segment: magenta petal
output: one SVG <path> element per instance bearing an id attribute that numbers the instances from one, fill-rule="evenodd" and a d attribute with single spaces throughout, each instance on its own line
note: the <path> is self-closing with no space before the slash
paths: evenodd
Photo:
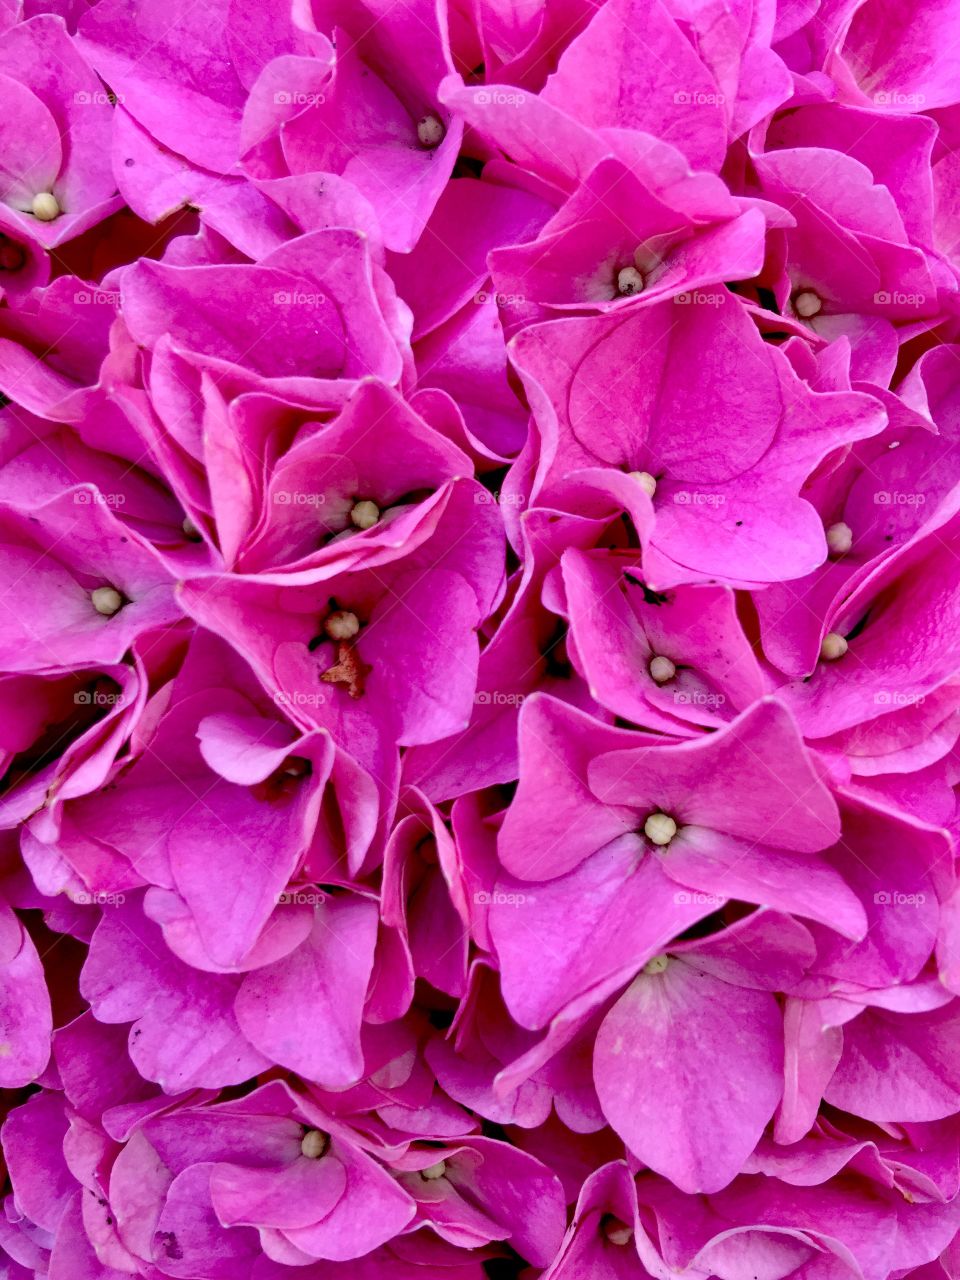
<path id="1" fill-rule="evenodd" d="M 809 852 L 823 849 L 840 835 L 836 803 L 817 773 L 789 712 L 775 699 L 763 699 L 715 735 L 665 749 L 659 746 L 611 752 L 595 759 L 589 769 L 590 788 L 610 804 L 627 805 L 646 813 L 659 809 L 676 816 L 678 821 L 721 831 L 745 840 Z"/>
<path id="2" fill-rule="evenodd" d="M 345 1148 L 342 1157 L 346 1173 L 346 1189 L 335 1207 L 313 1225 L 299 1229 L 288 1229 L 285 1234 L 290 1243 L 310 1256 L 338 1260 L 357 1258 L 389 1240 L 409 1223 L 415 1212 L 414 1201 L 391 1176 L 364 1153 Z"/>
<path id="3" fill-rule="evenodd" d="M 605 1018 L 597 1037 L 593 1071 L 605 1116 L 639 1158 L 687 1192 L 720 1190 L 737 1175 L 774 1111 L 782 1093 L 783 1039 L 781 1015 L 773 995 L 728 985 L 679 960 L 668 960 L 664 971 L 641 974 Z"/>
<path id="4" fill-rule="evenodd" d="M 51 1048 L 52 1012 L 43 967 L 32 939 L 5 903 L 0 903 L 4 930 L 10 929 L 16 933 L 16 951 L 0 965 L 0 1087 L 19 1088 L 36 1080 L 47 1064 Z"/>
<path id="5" fill-rule="evenodd" d="M 566 875 L 540 884 L 501 877 L 492 896 L 489 926 L 499 960 L 504 999 L 513 1015 L 522 1026 L 538 1029 L 578 997 L 599 988 L 615 989 L 686 927 L 713 911 L 723 900 L 681 891 L 636 835 L 629 834 L 611 841 Z"/>
<path id="6" fill-rule="evenodd" d="M 725 129 L 717 85 L 662 5 L 652 10 L 625 0 L 618 0 L 598 11 L 584 33 L 572 42 L 542 96 L 590 126 L 640 130 L 666 139 L 684 151 L 694 168 L 715 168 L 724 150 Z"/>
<path id="7" fill-rule="evenodd" d="M 571 707 L 552 698 L 537 696 L 526 701 L 520 716 L 520 756 L 521 778 L 516 798 L 508 810 L 499 840 L 500 859 L 511 874 L 538 881 L 568 872 L 589 853 L 632 828 L 631 816 L 625 808 L 606 807 L 595 798 L 587 784 L 588 762 L 597 751 L 629 740 L 626 735 L 611 730 Z"/>
<path id="8" fill-rule="evenodd" d="M 232 66 L 228 71 L 214 52 L 224 37 L 224 24 L 231 6 L 225 0 L 205 12 L 202 18 L 185 3 L 168 8 L 153 3 L 139 10 L 121 0 L 114 0 L 100 11 L 86 13 L 82 34 L 93 64 L 123 98 L 129 112 L 169 148 L 221 173 L 227 172 L 236 161 L 239 144 L 241 89 Z M 199 140 L 193 124 L 200 117 L 206 122 L 203 141 Z"/>
<path id="9" fill-rule="evenodd" d="M 843 1028 L 843 1050 L 837 1069 L 824 1094 L 829 1102 L 869 1119 L 924 1121 L 940 1119 L 955 1112 L 960 1098 L 960 1065 L 953 1051 L 957 1029 L 957 1014 L 950 1006 L 935 1013 L 911 1016 L 866 1011 Z"/>
<path id="10" fill-rule="evenodd" d="M 243 1037 L 232 1009 L 239 982 L 231 976 L 204 974 L 185 965 L 168 951 L 158 928 L 144 918 L 138 905 L 132 903 L 108 908 L 95 934 L 81 980 L 82 989 L 97 1017 L 106 1022 L 134 1022 L 129 1041 L 131 1057 L 143 1075 L 170 1092 L 193 1087 L 217 1087 L 242 1081 L 265 1067 L 268 1061 Z"/>
<path id="11" fill-rule="evenodd" d="M 801 1139 L 813 1125 L 826 1087 L 834 1073 L 842 1052 L 843 1035 L 839 1027 L 825 1026 L 818 1002 L 787 999 L 784 1012 L 785 1054 L 785 1088 L 776 1122 L 775 1134 L 777 1142 L 788 1143 Z"/>
<path id="12" fill-rule="evenodd" d="M 53 1232 L 75 1186 L 63 1155 L 63 1142 L 68 1123 L 62 1101 L 53 1093 L 43 1092 L 29 1099 L 26 1104 L 13 1110 L 4 1122 L 2 1133 L 3 1152 L 8 1167 L 17 1184 L 17 1201 L 20 1212 L 45 1231 Z"/>
<path id="13" fill-rule="evenodd" d="M 755 842 L 747 842 L 689 826 L 673 841 L 662 859 L 663 871 L 678 883 L 719 898 L 735 898 L 799 915 L 817 921 L 847 938 L 860 940 L 867 931 L 867 915 L 861 902 L 843 878 L 826 860 Z"/>
<path id="14" fill-rule="evenodd" d="M 0 77 L 0 95 L 5 105 L 0 133 L 0 198 L 17 208 L 28 210 L 37 191 L 51 191 L 62 162 L 60 132 L 53 117 L 40 100 L 27 87 L 16 80 L 4 75 Z"/>
<path id="15" fill-rule="evenodd" d="M 0 1173 L 0 1280 L 853 1280 L 960 1279 L 960 0 L 0 0 Z"/>
<path id="16" fill-rule="evenodd" d="M 343 1194 L 347 1181 L 343 1166 L 334 1155 L 316 1160 L 299 1157 L 282 1169 L 259 1169 L 224 1163 L 214 1166 L 210 1178 L 211 1200 L 220 1221 L 226 1225 L 266 1225 L 278 1228 L 292 1228 L 308 1226 L 330 1211 Z"/>
<path id="17" fill-rule="evenodd" d="M 236 998 L 236 1017 L 246 1036 L 257 1049 L 299 1073 L 333 1088 L 356 1083 L 364 1068 L 359 1038 L 363 1004 L 372 970 L 377 911 L 374 904 L 361 898 L 332 898 L 317 908 L 312 935 L 292 954 L 245 976 Z"/>
<path id="18" fill-rule="evenodd" d="M 215 1166 L 199 1163 L 188 1167 L 173 1180 L 157 1225 L 154 1240 L 156 1255 L 166 1274 L 187 1278 L 200 1266 L 212 1280 L 234 1280 L 248 1268 L 259 1251 L 256 1233 L 245 1227 L 227 1230 L 219 1223 L 210 1198 L 210 1175 Z"/>

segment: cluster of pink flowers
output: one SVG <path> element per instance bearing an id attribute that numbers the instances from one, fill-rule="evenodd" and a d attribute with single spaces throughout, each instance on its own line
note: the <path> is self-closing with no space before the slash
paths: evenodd
<path id="1" fill-rule="evenodd" d="M 1 0 L 0 12 L 0 831 L 0 1089 L 4 1175 L 0 1280 L 901 1280 L 960 1280 L 960 895 L 955 876 L 960 709 L 960 0 Z"/>

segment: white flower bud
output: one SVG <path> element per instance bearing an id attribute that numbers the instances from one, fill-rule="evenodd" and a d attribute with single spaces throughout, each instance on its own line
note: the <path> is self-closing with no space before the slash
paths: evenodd
<path id="1" fill-rule="evenodd" d="M 359 619 L 355 613 L 344 610 L 337 610 L 330 614 L 324 621 L 324 630 L 329 637 L 336 641 L 347 641 L 352 639 L 358 634 L 360 627 Z"/>
<path id="2" fill-rule="evenodd" d="M 417 133 L 420 144 L 425 148 L 432 149 L 438 146 L 442 141 L 445 135 L 445 130 L 444 126 L 438 117 L 432 113 L 426 115 L 420 119 L 417 125 Z"/>
<path id="3" fill-rule="evenodd" d="M 361 500 L 354 505 L 350 512 L 350 518 L 353 524 L 360 530 L 366 530 L 373 527 L 379 522 L 381 513 L 377 504 L 370 500 Z"/>
<path id="4" fill-rule="evenodd" d="M 654 656 L 650 662 L 649 667 L 649 673 L 652 679 L 658 684 L 663 684 L 673 679 L 676 674 L 676 666 L 670 659 L 664 656 Z"/>
<path id="5" fill-rule="evenodd" d="M 824 636 L 821 644 L 820 653 L 821 658 L 827 661 L 834 661 L 844 656 L 848 649 L 848 642 L 844 636 L 836 632 L 830 632 Z"/>
<path id="6" fill-rule="evenodd" d="M 40 192 L 33 197 L 31 208 L 33 215 L 40 221 L 47 222 L 55 220 L 61 214 L 61 209 L 57 199 L 51 192 Z"/>
<path id="7" fill-rule="evenodd" d="M 803 290 L 795 296 L 793 304 L 796 314 L 804 319 L 813 318 L 821 312 L 823 304 L 821 299 L 813 290 Z"/>
<path id="8" fill-rule="evenodd" d="M 660 846 L 667 846 L 676 835 L 678 828 L 676 821 L 668 815 L 658 811 L 648 816 L 644 824 L 644 833 L 653 844 Z"/>
<path id="9" fill-rule="evenodd" d="M 114 587 L 105 586 L 93 590 L 91 594 L 91 601 L 96 611 L 103 616 L 110 617 L 114 615 L 122 608 L 124 603 L 122 595 Z"/>

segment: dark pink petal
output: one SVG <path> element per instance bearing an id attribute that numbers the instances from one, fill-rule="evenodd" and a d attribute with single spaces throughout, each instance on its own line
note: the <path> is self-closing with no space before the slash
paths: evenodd
<path id="1" fill-rule="evenodd" d="M 597 1089 L 605 1115 L 639 1158 L 689 1192 L 720 1190 L 737 1175 L 776 1108 L 782 1093 L 783 1036 L 781 1015 L 773 995 L 728 985 L 680 959 L 667 961 L 664 971 L 641 974 L 608 1014 L 597 1037 L 594 1067 Z"/>

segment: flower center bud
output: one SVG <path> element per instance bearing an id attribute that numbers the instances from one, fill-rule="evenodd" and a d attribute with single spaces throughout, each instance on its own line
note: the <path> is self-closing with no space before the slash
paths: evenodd
<path id="1" fill-rule="evenodd" d="M 633 1229 L 618 1219 L 611 1216 L 604 1224 L 604 1234 L 607 1240 L 614 1245 L 621 1246 L 627 1245 L 633 1237 Z"/>
<path id="2" fill-rule="evenodd" d="M 419 142 L 423 147 L 431 149 L 437 147 L 442 141 L 445 135 L 444 125 L 436 115 L 431 113 L 422 117 L 417 124 L 417 134 Z"/>
<path id="3" fill-rule="evenodd" d="M 446 1171 L 446 1162 L 442 1160 L 420 1171 L 421 1177 L 426 1180 L 436 1180 L 444 1176 Z"/>
<path id="4" fill-rule="evenodd" d="M 824 636 L 820 649 L 820 657 L 826 661 L 834 661 L 842 657 L 848 651 L 848 642 L 844 636 L 836 632 L 830 632 Z"/>
<path id="5" fill-rule="evenodd" d="M 199 529 L 190 517 L 186 516 L 182 523 L 182 531 L 184 535 L 188 540 L 196 542 L 201 540 L 202 536 Z"/>
<path id="6" fill-rule="evenodd" d="M 673 679 L 676 674 L 676 666 L 670 659 L 664 656 L 654 656 L 649 665 L 649 673 L 651 677 L 658 685 L 663 684 Z"/>
<path id="7" fill-rule="evenodd" d="M 642 973 L 649 976 L 655 976 L 664 972 L 667 968 L 669 964 L 669 957 L 666 955 L 659 955 L 654 957 L 643 966 Z"/>
<path id="8" fill-rule="evenodd" d="M 642 292 L 645 286 L 644 276 L 635 266 L 629 266 L 619 270 L 617 278 L 617 286 L 619 294 L 626 297 L 634 296 Z"/>
<path id="9" fill-rule="evenodd" d="M 346 610 L 335 610 L 324 621 L 324 629 L 328 637 L 336 641 L 347 641 L 354 638 L 360 630 L 360 623 L 356 614 Z"/>
<path id="10" fill-rule="evenodd" d="M 372 667 L 363 661 L 354 643 L 360 631 L 361 623 L 356 613 L 348 610 L 333 608 L 335 601 L 330 598 L 331 611 L 322 622 L 322 631 L 309 642 L 308 649 L 312 652 L 328 639 L 336 643 L 337 660 L 333 665 L 320 673 L 320 680 L 325 683 L 344 686 L 350 697 L 356 699 L 362 697 L 366 676 L 372 672 Z"/>
<path id="11" fill-rule="evenodd" d="M 55 220 L 62 212 L 56 197 L 50 192 L 40 192 L 33 197 L 31 208 L 32 213 L 38 220 L 46 222 Z"/>
<path id="12" fill-rule="evenodd" d="M 853 536 L 852 530 L 849 525 L 844 522 L 837 522 L 826 529 L 826 540 L 830 553 L 835 556 L 841 556 L 849 552 L 852 546 Z"/>
<path id="13" fill-rule="evenodd" d="M 327 1134 L 317 1129 L 308 1129 L 301 1141 L 301 1154 L 310 1159 L 318 1159 L 324 1155 L 329 1145 L 329 1138 Z"/>
<path id="14" fill-rule="evenodd" d="M 795 296 L 793 305 L 797 315 L 805 319 L 813 318 L 821 312 L 823 304 L 818 294 L 811 290 L 803 290 Z"/>
<path id="15" fill-rule="evenodd" d="M 373 527 L 379 522 L 381 513 L 377 504 L 370 500 L 359 500 L 350 511 L 350 518 L 354 526 L 360 530 L 366 530 Z"/>
<path id="16" fill-rule="evenodd" d="M 657 480 L 652 474 L 646 471 L 636 471 L 629 473 L 632 477 L 639 485 L 642 490 L 652 499 L 656 493 L 657 485 Z"/>
<path id="17" fill-rule="evenodd" d="M 93 590 L 91 594 L 91 601 L 96 611 L 103 616 L 110 617 L 116 614 L 123 607 L 124 601 L 122 595 L 114 587 L 104 586 Z"/>
<path id="18" fill-rule="evenodd" d="M 675 820 L 666 814 L 659 811 L 648 816 L 644 824 L 644 833 L 651 842 L 658 846 L 667 846 L 677 833 L 678 827 Z"/>

